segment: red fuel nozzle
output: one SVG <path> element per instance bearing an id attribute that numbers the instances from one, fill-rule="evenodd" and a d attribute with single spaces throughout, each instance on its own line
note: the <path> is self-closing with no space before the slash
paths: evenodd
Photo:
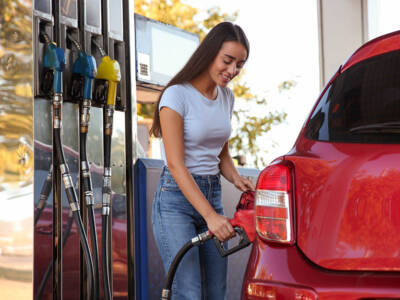
<path id="1" fill-rule="evenodd" d="M 223 257 L 227 256 L 235 252 L 248 246 L 254 241 L 256 232 L 255 230 L 254 209 L 254 192 L 252 191 L 242 193 L 239 203 L 236 208 L 236 211 L 233 218 L 229 220 L 231 224 L 234 228 L 236 232 L 240 239 L 237 245 L 227 250 L 223 247 L 223 243 L 219 241 L 215 236 L 214 241 L 216 245 L 218 250 Z"/>
<path id="2" fill-rule="evenodd" d="M 243 228 L 247 235 L 250 242 L 254 242 L 256 232 L 255 227 L 254 207 L 255 195 L 254 191 L 250 191 L 242 193 L 239 203 L 236 207 L 236 211 L 233 218 L 229 221 L 233 226 L 237 226 Z"/>

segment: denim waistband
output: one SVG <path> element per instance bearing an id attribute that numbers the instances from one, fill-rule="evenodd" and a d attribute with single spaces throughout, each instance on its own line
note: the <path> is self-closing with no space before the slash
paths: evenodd
<path id="1" fill-rule="evenodd" d="M 220 177 L 220 173 L 218 173 L 214 175 L 205 175 L 195 174 L 191 174 L 194 179 L 204 179 L 209 180 L 218 179 L 219 181 Z M 167 166 L 164 166 L 162 170 L 161 176 L 172 176 L 171 172 L 170 171 Z"/>

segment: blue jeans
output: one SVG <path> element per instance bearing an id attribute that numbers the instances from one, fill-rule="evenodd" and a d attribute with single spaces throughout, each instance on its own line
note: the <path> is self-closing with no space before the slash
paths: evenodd
<path id="1" fill-rule="evenodd" d="M 208 230 L 206 222 L 185 197 L 182 193 L 168 169 L 164 167 L 153 202 L 152 215 L 153 230 L 163 263 L 166 274 L 175 256 L 184 244 L 200 233 Z M 211 240 L 198 247 L 194 247 L 187 252 L 180 264 L 175 275 L 172 288 L 172 300 L 224 300 L 226 292 L 227 264 L 227 259 L 221 257 L 213 241 Z M 223 214 L 223 209 L 221 201 L 221 191 L 220 174 L 216 175 L 192 175 L 200 189 L 217 213 Z"/>

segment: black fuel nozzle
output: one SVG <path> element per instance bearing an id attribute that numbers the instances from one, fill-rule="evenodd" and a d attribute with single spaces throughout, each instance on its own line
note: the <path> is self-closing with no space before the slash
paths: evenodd
<path id="1" fill-rule="evenodd" d="M 234 227 L 237 236 L 239 236 L 239 240 L 237 245 L 231 248 L 225 250 L 224 243 L 219 240 L 214 236 L 213 239 L 216 246 L 221 256 L 224 257 L 228 256 L 250 245 L 251 243 L 245 231 L 240 227 Z"/>

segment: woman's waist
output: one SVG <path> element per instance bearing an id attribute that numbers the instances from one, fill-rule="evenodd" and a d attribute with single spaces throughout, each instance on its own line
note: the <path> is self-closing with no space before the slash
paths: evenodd
<path id="1" fill-rule="evenodd" d="M 201 183 L 203 182 L 207 183 L 220 182 L 220 174 L 219 172 L 215 174 L 199 174 L 191 173 L 191 175 L 197 183 Z M 161 177 L 166 179 L 173 180 L 175 181 L 170 171 L 167 166 L 164 166 L 161 175 Z"/>

